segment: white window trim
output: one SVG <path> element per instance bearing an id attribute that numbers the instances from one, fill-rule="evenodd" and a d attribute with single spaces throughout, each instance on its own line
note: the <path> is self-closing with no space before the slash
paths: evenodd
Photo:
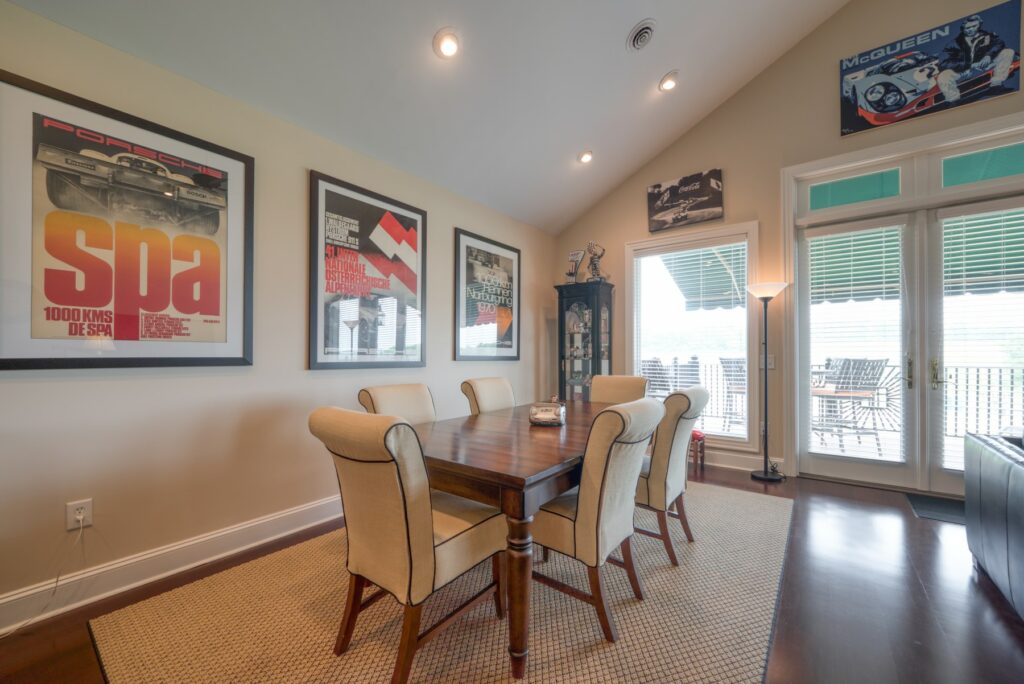
<path id="1" fill-rule="evenodd" d="M 757 283 L 759 251 L 758 244 L 759 222 L 753 221 L 740 223 L 702 228 L 689 228 L 671 235 L 627 242 L 625 246 L 625 317 L 625 365 L 627 375 L 636 374 L 634 363 L 634 334 L 637 314 L 634 309 L 634 258 L 742 241 L 747 242 L 747 283 Z M 714 435 L 707 435 L 707 448 L 712 451 L 737 452 L 745 455 L 760 453 L 760 369 L 754 361 L 760 358 L 761 308 L 751 296 L 747 301 L 748 410 L 747 439 Z M 746 468 L 749 464 L 744 461 L 730 462 Z"/>
<path id="2" fill-rule="evenodd" d="M 947 130 L 788 167 L 781 169 L 781 226 L 784 245 L 784 277 L 793 289 L 798 288 L 798 250 L 797 230 L 803 227 L 854 220 L 976 202 L 1024 192 L 1024 177 L 1014 177 L 962 186 L 937 193 L 939 182 L 929 180 L 928 164 L 924 157 L 934 158 L 938 152 L 943 156 L 999 145 L 999 139 L 1024 135 L 1024 111 Z M 802 217 L 798 214 L 800 185 L 844 171 L 850 175 L 874 168 L 891 168 L 899 159 L 919 154 L 915 176 L 915 197 L 862 203 L 812 213 L 814 217 Z M 783 461 L 782 472 L 795 477 L 799 471 L 797 438 L 800 433 L 800 414 L 795 403 L 800 380 L 800 336 L 797 297 L 784 297 L 785 340 L 792 340 L 783 346 L 783 403 L 792 413 L 783 424 L 784 453 L 797 455 Z"/>
<path id="3" fill-rule="evenodd" d="M 789 202 L 789 207 L 783 206 L 783 219 L 792 216 L 796 225 L 803 227 L 826 224 L 896 213 L 905 213 L 1014 194 L 1024 193 L 1024 174 L 946 188 L 941 187 L 941 159 L 1017 143 L 1024 141 L 1024 114 L 1015 114 L 991 120 L 783 169 L 783 203 Z M 901 168 L 901 192 L 897 197 L 861 202 L 813 211 L 808 210 L 807 188 L 814 184 L 896 168 Z M 787 178 L 795 182 L 795 187 L 790 187 Z"/>

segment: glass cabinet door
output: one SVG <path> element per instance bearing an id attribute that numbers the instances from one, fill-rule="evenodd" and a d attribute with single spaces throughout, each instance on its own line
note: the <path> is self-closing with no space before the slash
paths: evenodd
<path id="1" fill-rule="evenodd" d="M 563 342 L 564 356 L 562 360 L 565 382 L 563 389 L 563 397 L 567 400 L 589 400 L 594 361 L 593 356 L 594 348 L 592 331 L 593 327 L 593 311 L 584 301 L 577 301 L 568 305 L 563 311 L 565 338 Z"/>

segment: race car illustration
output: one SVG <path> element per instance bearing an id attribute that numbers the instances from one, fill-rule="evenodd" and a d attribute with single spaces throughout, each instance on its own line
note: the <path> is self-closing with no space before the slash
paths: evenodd
<path id="1" fill-rule="evenodd" d="M 48 198 L 55 206 L 69 211 L 94 212 L 134 218 L 147 225 L 171 225 L 187 231 L 213 235 L 219 230 L 222 210 L 227 206 L 226 192 L 218 187 L 220 180 L 199 174 L 193 177 L 193 184 L 175 177 L 160 163 L 132 153 L 120 153 L 108 160 L 69 151 L 40 142 L 36 157 L 46 170 L 46 185 Z"/>
<path id="2" fill-rule="evenodd" d="M 858 115 L 872 125 L 876 126 L 900 121 L 929 110 L 948 101 L 938 84 L 939 74 L 943 72 L 939 58 L 919 51 L 913 51 L 896 56 L 877 65 L 845 76 L 842 81 L 842 97 L 856 107 Z M 958 76 L 955 81 L 961 98 L 977 93 L 990 86 L 994 67 L 985 70 L 973 69 Z M 1019 70 L 1019 59 L 1016 55 L 1008 73 L 1010 77 Z"/>

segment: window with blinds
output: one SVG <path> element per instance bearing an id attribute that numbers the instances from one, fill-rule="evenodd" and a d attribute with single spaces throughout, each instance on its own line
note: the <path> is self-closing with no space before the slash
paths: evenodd
<path id="1" fill-rule="evenodd" d="M 994 434 L 1006 427 L 1024 425 L 1024 210 L 1019 210 L 949 218 L 942 221 L 943 280 L 942 284 L 943 350 L 943 468 L 963 470 L 963 437 L 967 432 Z"/>
<path id="2" fill-rule="evenodd" d="M 707 388 L 712 396 L 697 426 L 707 433 L 746 439 L 748 433 L 747 356 L 747 242 L 710 246 L 634 258 L 634 369 L 649 379 L 649 395 L 660 399 L 673 391 L 699 384 Z"/>
<path id="3" fill-rule="evenodd" d="M 902 298 L 901 226 L 827 234 L 806 239 L 807 272 L 809 279 L 809 343 L 811 395 L 810 448 L 814 453 L 893 462 L 904 461 L 901 366 L 902 350 Z"/>

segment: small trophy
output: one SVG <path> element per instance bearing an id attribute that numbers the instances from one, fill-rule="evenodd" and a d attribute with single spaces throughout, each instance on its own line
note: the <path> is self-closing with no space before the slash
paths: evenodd
<path id="1" fill-rule="evenodd" d="M 593 241 L 589 241 L 586 251 L 589 255 L 588 268 L 590 275 L 587 281 L 603 281 L 607 279 L 606 275 L 601 272 L 600 265 L 600 260 L 605 255 L 606 249 Z"/>
<path id="2" fill-rule="evenodd" d="M 577 274 L 584 256 L 584 250 L 574 250 L 569 253 L 568 269 L 565 274 L 567 283 L 572 284 L 576 282 Z"/>

